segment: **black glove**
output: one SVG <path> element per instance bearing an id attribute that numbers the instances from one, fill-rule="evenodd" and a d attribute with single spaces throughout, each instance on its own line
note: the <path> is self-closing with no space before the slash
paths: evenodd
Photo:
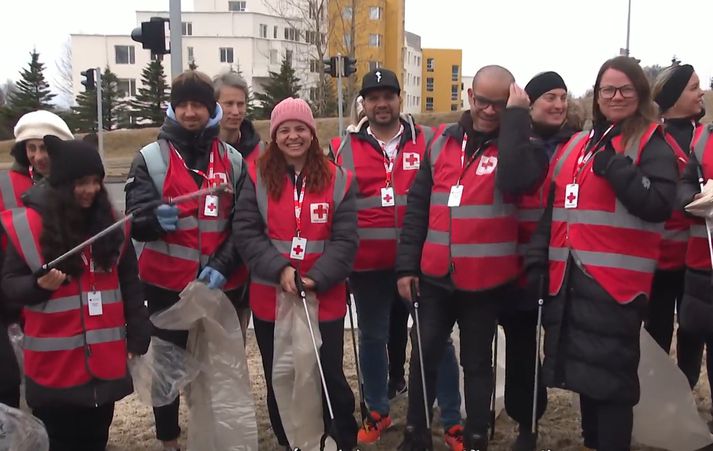
<path id="1" fill-rule="evenodd" d="M 615 150 L 613 148 L 610 144 L 607 144 L 604 150 L 598 151 L 593 158 L 593 172 L 600 177 L 604 176 L 607 168 L 612 159 L 616 154 Z"/>

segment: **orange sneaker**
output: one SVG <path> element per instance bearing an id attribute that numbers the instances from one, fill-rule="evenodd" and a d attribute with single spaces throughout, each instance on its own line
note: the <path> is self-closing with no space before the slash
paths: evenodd
<path id="1" fill-rule="evenodd" d="M 464 451 L 463 434 L 463 426 L 459 424 L 450 427 L 444 434 L 444 438 L 445 442 L 451 451 Z"/>
<path id="2" fill-rule="evenodd" d="M 360 429 L 359 428 L 357 439 L 359 444 L 373 444 L 379 440 L 382 432 L 387 429 L 392 425 L 392 421 L 389 415 L 382 415 L 375 411 L 371 411 Z"/>

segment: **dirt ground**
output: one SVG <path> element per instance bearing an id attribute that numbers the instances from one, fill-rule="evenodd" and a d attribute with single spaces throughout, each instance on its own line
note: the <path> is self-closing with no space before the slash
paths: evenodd
<path id="1" fill-rule="evenodd" d="M 539 449 L 562 451 L 584 450 L 580 436 L 578 404 L 577 399 L 569 392 L 558 390 L 549 390 L 548 410 L 540 423 Z M 161 451 L 161 447 L 154 437 L 153 417 L 151 409 L 140 403 L 134 396 L 130 396 L 117 404 L 111 430 L 108 451 Z M 260 451 L 270 451 L 279 449 L 272 433 L 266 408 L 264 379 L 260 361 L 260 355 L 251 330 L 248 336 L 248 350 L 249 366 L 254 398 L 256 403 Z M 393 401 L 392 408 L 393 427 L 385 433 L 378 444 L 362 448 L 362 450 L 395 450 L 401 441 L 405 420 L 406 398 Z M 503 411 L 497 420 L 495 440 L 491 442 L 490 450 L 508 450 L 516 435 L 516 424 Z M 705 365 L 703 365 L 703 372 L 695 392 L 697 405 L 701 414 L 706 420 L 710 420 L 710 392 L 705 374 Z M 345 333 L 345 371 L 355 393 L 357 388 L 350 332 Z M 442 431 L 436 418 L 434 426 L 434 444 L 437 450 L 448 450 L 442 440 Z M 183 432 L 181 443 L 186 446 L 187 414 L 184 403 L 181 408 L 180 422 Z M 634 450 L 650 450 L 651 448 L 638 447 Z"/>

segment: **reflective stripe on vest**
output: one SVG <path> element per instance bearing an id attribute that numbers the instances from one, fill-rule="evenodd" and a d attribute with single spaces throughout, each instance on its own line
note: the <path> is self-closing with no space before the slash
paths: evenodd
<path id="1" fill-rule="evenodd" d="M 0 174 L 0 195 L 2 199 L 4 209 L 18 208 L 17 198 L 12 180 L 9 171 L 2 171 Z"/>
<path id="2" fill-rule="evenodd" d="M 563 286 L 569 255 L 619 303 L 629 302 L 642 293 L 648 295 L 651 287 L 651 280 L 658 261 L 659 248 L 663 223 L 650 223 L 632 215 L 618 199 L 612 189 L 607 184 L 600 190 L 598 184 L 605 184 L 606 180 L 589 172 L 594 158 L 589 159 L 580 175 L 583 179 L 576 181 L 580 186 L 579 197 L 576 208 L 563 208 L 565 187 L 572 182 L 569 173 L 560 173 L 566 162 L 573 169 L 579 164 L 572 152 L 576 147 L 584 152 L 589 142 L 581 143 L 583 133 L 579 133 L 576 140 L 565 148 L 552 173 L 552 179 L 557 189 L 552 215 L 551 242 L 549 251 L 550 269 L 550 295 L 556 295 Z M 644 147 L 657 128 L 657 124 L 652 124 L 645 135 L 630 140 L 623 153 L 636 164 Z M 614 210 L 587 209 L 588 205 L 607 205 L 611 200 Z M 609 252 L 614 249 L 618 252 Z"/>
<path id="3" fill-rule="evenodd" d="M 17 234 L 17 238 L 20 248 L 18 249 L 30 269 L 33 273 L 39 270 L 42 265 L 42 259 L 39 253 L 39 250 L 35 244 L 28 218 L 26 209 L 14 209 L 3 212 L 3 216 L 10 215 L 13 229 Z"/>
<path id="4" fill-rule="evenodd" d="M 23 348 L 28 351 L 45 352 L 70 350 L 82 347 L 86 345 L 98 344 L 118 341 L 126 338 L 126 331 L 124 327 L 116 327 L 114 328 L 90 330 L 83 334 L 76 335 L 71 337 L 35 337 L 25 336 L 23 340 Z"/>
<path id="5" fill-rule="evenodd" d="M 70 296 L 55 298 L 42 303 L 24 307 L 28 310 L 41 313 L 59 313 L 78 309 L 80 307 L 79 298 L 81 298 L 81 305 L 88 306 L 88 297 L 87 293 L 81 293 L 81 296 Z M 101 294 L 102 305 L 104 305 L 121 302 L 122 298 L 120 290 L 98 290 Z"/>

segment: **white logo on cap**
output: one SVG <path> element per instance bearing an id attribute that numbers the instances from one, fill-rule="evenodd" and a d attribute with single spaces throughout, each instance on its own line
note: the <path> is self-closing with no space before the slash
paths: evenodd
<path id="1" fill-rule="evenodd" d="M 376 80 L 377 78 L 377 83 L 380 83 L 382 76 L 382 75 L 380 71 L 376 71 L 378 72 L 375 72 Z"/>

